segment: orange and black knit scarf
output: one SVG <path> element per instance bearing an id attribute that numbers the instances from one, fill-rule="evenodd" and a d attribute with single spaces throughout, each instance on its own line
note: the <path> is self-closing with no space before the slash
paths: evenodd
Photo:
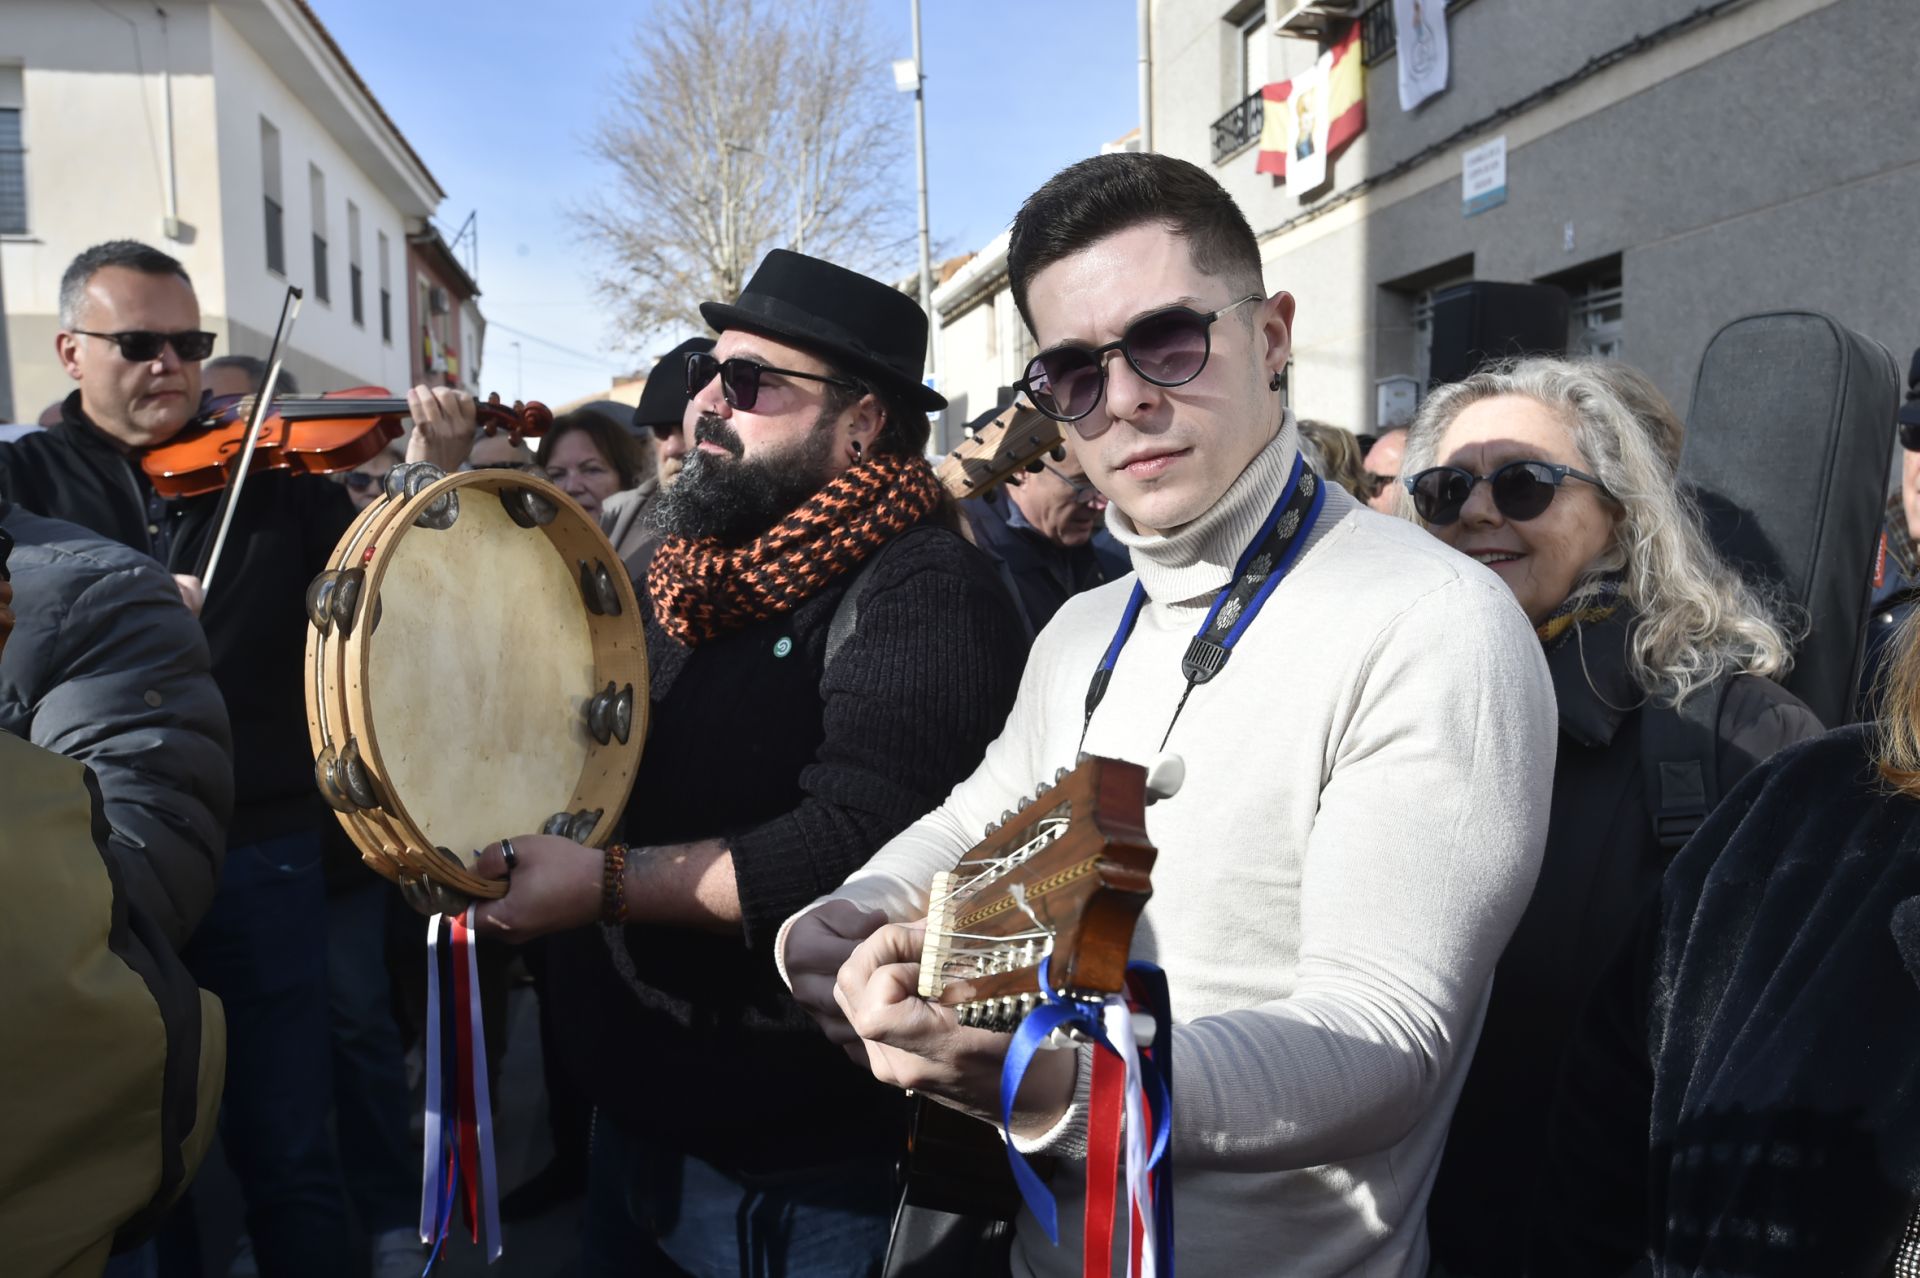
<path id="1" fill-rule="evenodd" d="M 943 488 L 924 458 L 873 454 L 833 480 L 759 538 L 743 546 L 729 549 L 717 539 L 666 538 L 654 555 L 646 578 L 656 620 L 669 636 L 690 647 L 746 625 L 792 611 L 839 576 L 849 572 L 890 539 L 921 521 L 942 500 Z"/>

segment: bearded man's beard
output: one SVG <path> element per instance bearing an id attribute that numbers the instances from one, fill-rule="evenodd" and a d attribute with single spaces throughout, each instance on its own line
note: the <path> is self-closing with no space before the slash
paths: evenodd
<path id="1" fill-rule="evenodd" d="M 793 446 L 751 459 L 744 458 L 744 445 L 728 423 L 710 414 L 697 419 L 694 430 L 695 447 L 687 454 L 679 475 L 650 505 L 648 520 L 654 528 L 669 535 L 696 540 L 713 537 L 730 546 L 740 546 L 762 535 L 821 489 L 831 476 L 829 462 L 835 442 L 832 417 L 823 414 Z M 704 441 L 719 444 L 729 455 L 712 454 L 696 446 Z"/>

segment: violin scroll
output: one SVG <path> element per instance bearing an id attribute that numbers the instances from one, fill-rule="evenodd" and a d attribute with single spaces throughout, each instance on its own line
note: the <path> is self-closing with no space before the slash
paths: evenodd
<path id="1" fill-rule="evenodd" d="M 539 401 L 514 401 L 510 407 L 502 401 L 498 392 L 493 392 L 484 400 L 476 400 L 475 407 L 478 425 L 486 435 L 491 436 L 504 429 L 514 443 L 518 444 L 525 438 L 543 436 L 552 425 L 553 415 L 550 409 Z"/>

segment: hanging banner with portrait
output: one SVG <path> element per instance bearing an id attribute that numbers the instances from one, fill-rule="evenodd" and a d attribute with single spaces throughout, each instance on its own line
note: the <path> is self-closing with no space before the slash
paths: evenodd
<path id="1" fill-rule="evenodd" d="M 1303 193 L 1326 183 L 1329 162 L 1364 130 L 1366 122 L 1365 75 L 1362 63 L 1359 25 L 1355 22 L 1337 45 L 1323 53 L 1312 68 L 1289 79 L 1263 88 L 1264 118 L 1256 171 L 1271 174 Z"/>
<path id="2" fill-rule="evenodd" d="M 1450 55 L 1445 0 L 1393 0 L 1397 53 L 1399 98 L 1403 111 L 1409 111 L 1447 87 L 1450 65 Z"/>

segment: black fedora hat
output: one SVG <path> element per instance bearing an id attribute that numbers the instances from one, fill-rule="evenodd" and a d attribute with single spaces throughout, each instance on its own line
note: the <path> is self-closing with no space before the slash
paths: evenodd
<path id="1" fill-rule="evenodd" d="M 872 278 L 822 260 L 779 248 L 768 253 L 734 303 L 703 302 L 701 314 L 716 331 L 742 327 L 793 343 L 890 392 L 909 405 L 930 413 L 947 407 L 947 400 L 922 383 L 929 327 L 926 314 L 912 298 Z"/>
<path id="2" fill-rule="evenodd" d="M 711 338 L 697 337 L 685 341 L 661 358 L 650 371 L 632 415 L 632 425 L 636 431 L 647 432 L 656 424 L 681 424 L 690 398 L 686 390 L 686 357 L 691 354 L 711 352 L 715 344 Z"/>

